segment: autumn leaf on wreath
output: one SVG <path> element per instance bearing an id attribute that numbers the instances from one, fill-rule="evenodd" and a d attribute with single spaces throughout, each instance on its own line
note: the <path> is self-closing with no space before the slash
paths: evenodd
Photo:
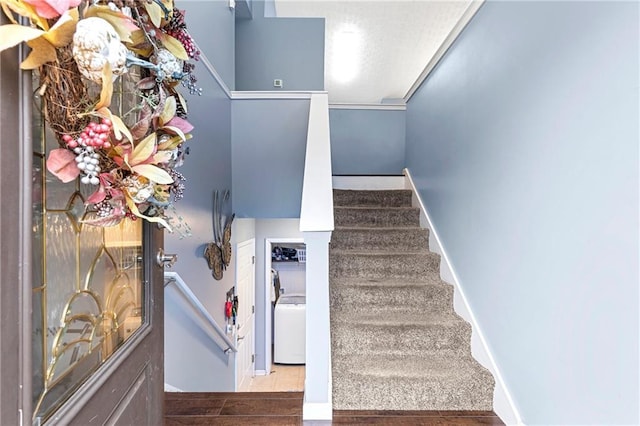
<path id="1" fill-rule="evenodd" d="M 0 26 L 0 51 L 10 48 L 22 42 L 26 42 L 32 50 L 29 55 L 21 64 L 21 69 L 34 69 L 45 63 L 56 60 L 56 48 L 67 46 L 72 41 L 76 26 L 79 17 L 77 9 L 73 9 L 65 12 L 51 28 L 44 30 L 16 24 L 9 24 Z"/>
<path id="2" fill-rule="evenodd" d="M 63 14 L 69 9 L 77 7 L 81 2 L 81 0 L 21 0 L 25 3 L 29 4 L 34 7 L 38 16 L 48 19 L 55 18 Z"/>
<path id="3" fill-rule="evenodd" d="M 106 107 L 101 107 L 91 114 L 93 115 L 111 120 L 113 126 L 113 130 L 116 140 L 121 141 L 124 135 L 129 141 L 135 141 L 130 131 L 121 118 L 114 114 Z"/>
<path id="4" fill-rule="evenodd" d="M 194 126 L 186 120 L 181 118 L 176 115 L 176 98 L 170 95 L 165 102 L 163 112 L 157 117 L 157 128 L 171 134 L 179 136 L 184 142 L 188 139 L 186 135 L 193 130 Z"/>
<path id="5" fill-rule="evenodd" d="M 132 34 L 140 29 L 132 18 L 125 15 L 119 11 L 112 10 L 107 6 L 94 5 L 89 7 L 85 13 L 84 17 L 98 17 L 103 19 L 110 23 L 119 36 L 123 43 L 133 43 Z"/>
<path id="6" fill-rule="evenodd" d="M 125 198 L 127 206 L 134 215 L 143 219 L 145 219 L 150 222 L 158 223 L 165 227 L 169 232 L 172 232 L 172 228 L 169 225 L 163 218 L 159 217 L 151 216 L 147 216 L 141 213 L 138 208 L 136 204 L 133 200 L 129 195 L 125 195 Z"/>
<path id="7" fill-rule="evenodd" d="M 180 41 L 174 37 L 161 31 L 157 33 L 158 40 L 159 39 L 163 46 L 177 58 L 185 61 L 189 59 L 188 53 Z"/>
<path id="8" fill-rule="evenodd" d="M 71 182 L 79 176 L 80 170 L 77 166 L 75 154 L 67 149 L 60 148 L 58 149 L 54 149 L 50 151 L 49 156 L 46 162 L 46 166 L 48 171 L 65 183 Z"/>
<path id="9" fill-rule="evenodd" d="M 137 144 L 132 150 L 130 145 L 117 145 L 114 149 L 117 155 L 112 158 L 120 167 L 128 169 L 135 173 L 148 179 L 153 182 L 160 184 L 172 184 L 173 180 L 167 171 L 155 165 L 155 164 L 168 162 L 171 157 L 171 153 L 167 151 L 163 151 L 157 152 L 156 139 L 156 133 L 152 133 Z"/>
<path id="10" fill-rule="evenodd" d="M 90 204 L 94 204 L 98 203 L 102 201 L 109 195 L 112 200 L 123 199 L 124 195 L 121 189 L 117 188 L 114 184 L 114 179 L 110 173 L 101 173 L 98 177 L 100 182 L 97 190 L 87 198 L 86 203 Z"/>
<path id="11" fill-rule="evenodd" d="M 109 61 L 105 61 L 102 76 L 102 86 L 101 91 L 100 98 L 95 108 L 97 110 L 104 108 L 108 108 L 110 105 L 113 92 L 113 82 L 111 66 Z M 114 117 L 111 113 L 111 119 Z"/>
<path id="12" fill-rule="evenodd" d="M 146 11 L 152 23 L 156 28 L 160 27 L 164 12 L 163 11 L 160 5 L 152 1 L 153 2 L 146 2 L 144 5 Z"/>
<path id="13" fill-rule="evenodd" d="M 0 0 L 0 5 L 5 14 L 13 24 L 20 24 L 13 14 L 14 13 L 29 19 L 31 23 L 36 25 L 43 30 L 49 30 L 49 25 L 46 19 L 38 15 L 36 8 L 20 0 Z"/>

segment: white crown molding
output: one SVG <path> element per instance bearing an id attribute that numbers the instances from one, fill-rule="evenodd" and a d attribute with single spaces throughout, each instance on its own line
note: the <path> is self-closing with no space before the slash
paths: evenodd
<path id="1" fill-rule="evenodd" d="M 326 94 L 326 91 L 230 91 L 230 99 L 235 100 L 254 100 L 287 99 L 311 99 L 311 95 L 316 94 Z"/>
<path id="2" fill-rule="evenodd" d="M 405 103 L 408 102 L 413 95 L 427 78 L 451 46 L 459 36 L 483 4 L 485 0 L 472 0 L 463 14 L 436 52 L 412 86 L 404 97 Z"/>

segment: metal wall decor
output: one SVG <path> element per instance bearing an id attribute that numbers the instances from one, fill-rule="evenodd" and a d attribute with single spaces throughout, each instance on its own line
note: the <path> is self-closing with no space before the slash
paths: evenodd
<path id="1" fill-rule="evenodd" d="M 225 190 L 222 195 L 222 200 L 220 200 L 219 192 L 216 189 L 213 196 L 213 221 L 214 241 L 207 244 L 204 253 L 204 255 L 209 267 L 212 271 L 212 276 L 217 280 L 221 280 L 223 276 L 223 272 L 230 263 L 232 254 L 231 239 L 231 229 L 235 214 L 228 217 L 223 227 L 223 215 L 222 213 L 223 205 L 228 202 L 230 195 L 229 190 Z"/>

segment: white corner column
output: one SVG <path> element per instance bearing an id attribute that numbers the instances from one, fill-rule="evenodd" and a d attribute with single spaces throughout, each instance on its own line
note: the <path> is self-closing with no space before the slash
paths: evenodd
<path id="1" fill-rule="evenodd" d="M 329 303 L 329 242 L 331 238 L 331 231 L 321 231 L 319 232 L 303 232 L 307 255 L 306 272 L 306 353 L 305 388 L 303 410 L 303 420 L 332 420 L 331 357 Z"/>

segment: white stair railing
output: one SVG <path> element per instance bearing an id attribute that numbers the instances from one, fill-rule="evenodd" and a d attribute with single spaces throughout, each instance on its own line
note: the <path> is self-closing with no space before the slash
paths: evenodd
<path id="1" fill-rule="evenodd" d="M 328 420 L 332 418 L 330 325 L 329 320 L 329 243 L 334 226 L 331 158 L 328 95 L 324 93 L 315 94 L 311 95 L 300 219 L 300 230 L 303 234 L 306 247 L 307 260 L 306 265 L 306 349 L 305 392 L 303 408 L 303 420 Z"/>
<path id="2" fill-rule="evenodd" d="M 231 339 L 227 336 L 225 332 L 211 316 L 202 303 L 193 292 L 186 284 L 177 272 L 164 272 L 164 278 L 165 296 L 167 293 L 167 288 L 170 286 L 175 288 L 180 296 L 187 302 L 190 309 L 188 311 L 196 323 L 200 325 L 202 329 L 210 338 L 214 342 L 222 349 L 225 354 L 238 351 Z"/>

